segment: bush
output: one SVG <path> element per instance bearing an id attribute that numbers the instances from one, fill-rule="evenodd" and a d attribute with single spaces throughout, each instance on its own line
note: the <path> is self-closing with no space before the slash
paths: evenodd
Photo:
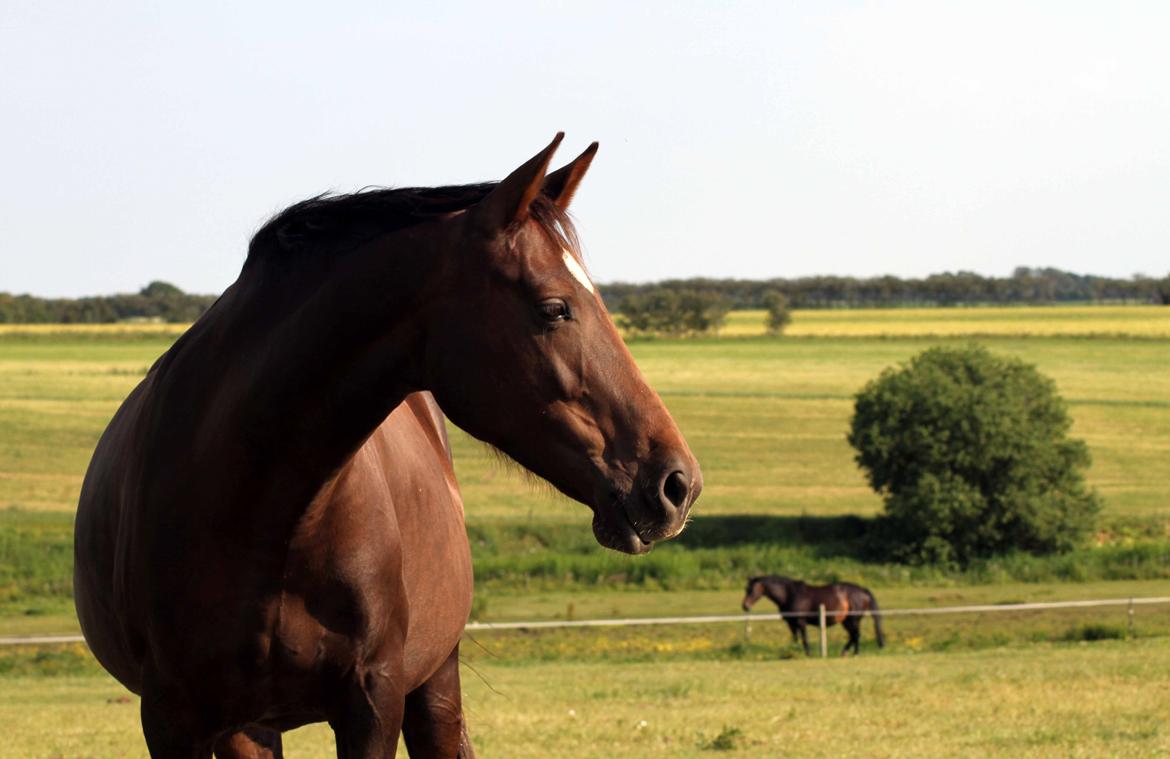
<path id="1" fill-rule="evenodd" d="M 1097 495 L 1086 488 L 1082 472 L 1090 464 L 1086 444 L 1066 437 L 1071 423 L 1053 382 L 1022 361 L 994 356 L 978 345 L 961 349 L 931 348 L 898 369 L 888 369 L 858 393 L 848 440 L 857 451 L 856 460 L 867 473 L 870 484 L 885 500 L 886 525 L 879 533 L 887 549 L 903 560 L 966 564 L 974 559 L 1020 550 L 1032 553 L 1050 553 L 1070 549 L 1091 530 L 1101 506 Z"/>

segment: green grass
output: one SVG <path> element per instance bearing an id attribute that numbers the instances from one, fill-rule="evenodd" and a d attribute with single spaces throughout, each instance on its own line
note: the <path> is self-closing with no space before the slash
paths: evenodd
<path id="1" fill-rule="evenodd" d="M 1103 306 L 1073 305 L 1036 307 L 1002 306 L 796 310 L 784 334 L 791 337 L 865 337 L 978 335 L 983 336 L 1102 336 L 1106 335 L 1170 339 L 1170 311 L 1160 306 Z M 753 336 L 763 334 L 765 313 L 761 310 L 731 312 L 720 332 L 722 336 Z"/>
<path id="2" fill-rule="evenodd" d="M 1170 735 L 1159 716 L 1170 709 L 1170 638 L 1145 640 L 1034 644 L 1027 647 L 860 657 L 853 659 L 682 659 L 612 664 L 607 661 L 503 663 L 483 661 L 463 667 L 464 701 L 474 743 L 482 757 L 610 757 L 615 755 L 704 757 L 718 744 L 742 756 L 865 756 L 894 757 L 975 756 L 985 757 L 1160 756 L 1170 752 Z M 0 757 L 146 757 L 138 723 L 137 702 L 105 675 L 77 673 L 52 677 L 20 675 L 0 679 L 0 722 L 7 727 Z M 285 735 L 286 755 L 290 759 L 334 756 L 329 729 L 317 724 Z"/>
<path id="3" fill-rule="evenodd" d="M 880 509 L 880 500 L 868 489 L 844 439 L 854 392 L 884 369 L 941 340 L 918 338 L 880 339 L 833 338 L 773 339 L 638 341 L 631 346 L 643 371 L 671 409 L 703 465 L 707 489 L 696 514 L 872 514 Z M 93 445 L 113 411 L 172 338 L 148 334 L 131 340 L 64 339 L 18 340 L 0 335 L 0 505 L 72 511 Z M 1075 434 L 1086 439 L 1095 458 L 1089 481 L 1100 490 L 1111 513 L 1170 515 L 1165 483 L 1170 479 L 1170 340 L 999 337 L 980 340 L 992 350 L 1025 358 L 1053 377 L 1071 409 Z M 455 440 L 457 466 L 471 519 L 563 515 L 584 509 L 534 489 L 498 463 L 476 443 L 457 433 Z M 1022 321 L 1045 309 L 1010 309 Z"/>
<path id="4" fill-rule="evenodd" d="M 1170 571 L 1170 308 L 1014 308 L 798 312 L 789 337 L 639 341 L 630 346 L 652 385 L 660 391 L 703 464 L 706 488 L 693 525 L 681 539 L 637 560 L 600 550 L 589 533 L 587 509 L 527 483 L 460 432 L 453 435 L 478 575 L 477 616 L 489 620 L 736 613 L 744 574 L 776 570 L 820 580 L 847 578 L 871 585 L 885 608 L 1165 595 Z M 707 756 L 717 751 L 743 755 L 994 756 L 1152 756 L 1170 753 L 1170 736 L 1156 719 L 1170 707 L 1170 618 L 1165 607 L 1138 607 L 1135 640 L 1128 640 L 1124 608 L 886 619 L 889 646 L 878 653 L 868 620 L 863 625 L 863 657 L 848 661 L 806 660 L 792 649 L 786 628 L 760 608 L 746 642 L 742 624 L 618 629 L 475 633 L 462 647 L 467 711 L 481 756 Z M 1093 546 L 1059 558 L 1016 556 L 979 564 L 965 572 L 888 564 L 866 553 L 863 520 L 880 510 L 844 442 L 853 393 L 882 370 L 931 345 L 967 340 L 974 334 L 993 351 L 1023 357 L 1054 378 L 1095 458 L 1088 479 L 1106 498 L 1105 522 Z M 118 404 L 178 333 L 173 329 L 48 328 L 0 330 L 0 634 L 74 632 L 69 583 L 72 513 L 92 447 Z M 144 757 L 135 702 L 78 646 L 0 648 L 0 757 Z M 289 759 L 333 755 L 329 731 L 314 725 L 286 737 Z M 761 314 L 733 314 L 727 333 L 748 334 Z M 829 632 L 834 650 L 845 640 L 836 627 Z"/>
<path id="5" fill-rule="evenodd" d="M 1045 584 L 1114 581 L 1170 580 L 1170 539 L 1148 535 L 1162 528 L 1160 522 L 1120 522 L 1107 543 L 1048 558 L 1019 554 L 974 563 L 965 569 L 930 566 L 909 566 L 883 561 L 865 539 L 865 521 L 854 517 L 712 516 L 697 521 L 681 538 L 658 547 L 647 556 L 631 557 L 597 548 L 588 525 L 571 521 L 490 519 L 474 521 L 469 527 L 477 589 L 474 618 L 503 619 L 492 599 L 517 593 L 604 591 L 620 588 L 660 590 L 737 590 L 746 576 L 779 571 L 815 582 L 849 580 L 885 591 L 905 587 L 959 587 L 1013 583 Z M 54 512 L 11 510 L 0 511 L 0 634 L 52 631 L 51 625 L 67 621 L 72 588 L 71 515 Z"/>
<path id="6" fill-rule="evenodd" d="M 828 325 L 844 336 L 636 341 L 631 347 L 641 367 L 668 404 L 703 465 L 706 488 L 687 534 L 640 560 L 599 550 L 590 535 L 588 510 L 520 477 L 467 436 L 454 431 L 455 458 L 467 508 L 482 604 L 513 591 L 583 591 L 628 586 L 668 589 L 734 588 L 748 572 L 783 571 L 817 580 L 850 578 L 881 587 L 958 585 L 1167 578 L 1170 514 L 1170 339 L 1155 338 L 1170 310 L 1135 308 L 1047 308 L 899 310 L 799 313 L 800 318 Z M 991 350 L 1022 357 L 1053 377 L 1095 459 L 1088 480 L 1105 497 L 1105 526 L 1095 546 L 1049 560 L 1020 556 L 979 564 L 966 573 L 886 564 L 867 554 L 856 526 L 880 510 L 880 500 L 868 488 L 844 439 L 854 392 L 883 369 L 935 344 L 968 339 L 922 337 L 939 331 L 940 319 L 978 335 Z M 0 611 L 5 629 L 42 632 L 68 615 L 70 521 L 90 453 L 109 416 L 178 332 L 170 331 L 54 328 L 0 330 Z M 875 324 L 890 333 L 908 336 L 865 337 Z M 1063 336 L 1027 337 L 1030 324 L 1034 333 L 1064 329 Z M 1094 334 L 1124 334 L 1143 337 L 1084 337 L 1086 324 Z"/>
<path id="7" fill-rule="evenodd" d="M 882 370 L 942 341 L 926 339 L 769 339 L 641 341 L 631 346 L 641 368 L 668 405 L 702 464 L 706 488 L 696 516 L 715 514 L 872 514 L 880 510 L 880 499 L 869 489 L 845 439 L 854 393 Z M 1074 434 L 1085 439 L 1095 459 L 1088 479 L 1104 496 L 1108 513 L 1170 515 L 1166 484 L 1170 479 L 1170 341 L 1061 338 L 999 338 L 982 340 L 991 350 L 1024 358 L 1055 379 L 1074 420 Z M 456 462 L 471 517 L 544 516 L 579 508 L 547 494 L 533 494 L 523 480 L 497 465 L 475 442 L 456 435 Z"/>

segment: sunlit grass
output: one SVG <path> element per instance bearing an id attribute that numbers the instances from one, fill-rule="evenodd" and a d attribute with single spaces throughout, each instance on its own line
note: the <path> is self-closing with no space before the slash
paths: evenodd
<path id="1" fill-rule="evenodd" d="M 630 347 L 651 384 L 662 395 L 701 460 L 707 485 L 698 513 L 869 514 L 881 507 L 857 469 L 845 438 L 854 393 L 883 370 L 946 338 L 753 339 L 639 340 Z M 159 336 L 140 340 L 0 340 L 0 506 L 73 510 L 88 459 L 107 419 L 173 338 Z M 1085 438 L 1095 459 L 1089 480 L 1105 495 L 1107 511 L 1165 513 L 1170 511 L 1165 483 L 1170 481 L 1170 341 L 1149 339 L 996 337 L 979 339 L 993 351 L 1022 357 L 1055 379 L 1074 420 L 1074 433 Z M 536 492 L 513 473 L 500 468 L 481 447 L 456 433 L 456 462 L 471 518 L 554 514 L 559 518 L 585 518 L 585 509 L 545 492 Z M 1170 314 L 1170 309 L 1100 307 L 1102 311 L 1131 315 L 1130 330 L 1139 332 L 1149 314 Z M 1015 319 L 1042 319 L 1050 312 L 1097 309 L 959 309 L 964 312 L 1009 312 Z M 923 310 L 874 310 L 873 314 L 924 322 Z M 827 319 L 858 318 L 858 312 L 809 312 Z"/>
<path id="2" fill-rule="evenodd" d="M 1170 752 L 1170 738 L 1157 717 L 1170 709 L 1170 640 L 1164 639 L 1033 645 L 1027 647 L 859 657 L 850 659 L 694 660 L 663 651 L 647 663 L 547 662 L 521 665 L 483 661 L 462 669 L 465 707 L 474 744 L 485 759 L 561 756 L 609 758 L 616 755 L 706 757 L 718 735 L 733 736 L 731 746 L 745 756 L 1053 756 L 1158 756 Z M 6 726 L 2 757 L 146 757 L 138 721 L 137 701 L 106 676 L 22 677 L 0 680 L 0 722 Z M 314 725 L 285 735 L 285 755 L 291 759 L 333 757 L 332 736 L 326 726 Z"/>
<path id="3" fill-rule="evenodd" d="M 787 337 L 838 337 L 1075 336 L 1124 336 L 1150 338 L 1170 338 L 1170 309 L 1159 306 L 1077 306 L 1020 307 L 978 307 L 793 310 L 791 324 L 783 331 Z M 759 336 L 765 334 L 765 312 L 760 310 L 730 312 L 720 335 L 727 337 Z"/>
<path id="4" fill-rule="evenodd" d="M 186 330 L 189 325 L 141 321 L 137 322 L 103 323 L 99 324 L 61 324 L 57 323 L 35 324 L 22 324 L 0 323 L 0 336 L 15 337 L 25 336 L 34 337 L 116 337 L 123 338 L 129 336 L 177 336 Z"/>

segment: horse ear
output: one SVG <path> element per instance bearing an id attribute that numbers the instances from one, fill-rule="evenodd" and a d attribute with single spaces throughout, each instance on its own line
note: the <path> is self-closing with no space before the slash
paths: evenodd
<path id="1" fill-rule="evenodd" d="M 564 137 L 564 132 L 558 132 L 552 142 L 543 150 L 510 174 L 476 205 L 474 213 L 478 222 L 492 231 L 498 231 L 527 218 L 529 206 L 541 190 L 544 177 L 553 154 Z"/>
<path id="2" fill-rule="evenodd" d="M 543 193 L 551 199 L 563 210 L 567 209 L 581 181 L 588 169 L 599 147 L 599 142 L 593 142 L 582 154 L 565 166 L 549 174 L 544 180 Z"/>

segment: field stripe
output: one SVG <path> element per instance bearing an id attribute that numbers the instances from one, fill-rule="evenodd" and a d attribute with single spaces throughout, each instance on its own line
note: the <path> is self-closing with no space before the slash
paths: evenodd
<path id="1" fill-rule="evenodd" d="M 721 391 L 699 390 L 659 389 L 658 394 L 663 397 L 709 398 L 778 399 L 808 401 L 830 400 L 835 401 L 851 401 L 855 399 L 855 394 L 797 393 L 778 391 Z M 1091 406 L 1149 408 L 1170 409 L 1170 401 L 1085 398 L 1066 397 L 1065 401 L 1070 405 Z"/>

